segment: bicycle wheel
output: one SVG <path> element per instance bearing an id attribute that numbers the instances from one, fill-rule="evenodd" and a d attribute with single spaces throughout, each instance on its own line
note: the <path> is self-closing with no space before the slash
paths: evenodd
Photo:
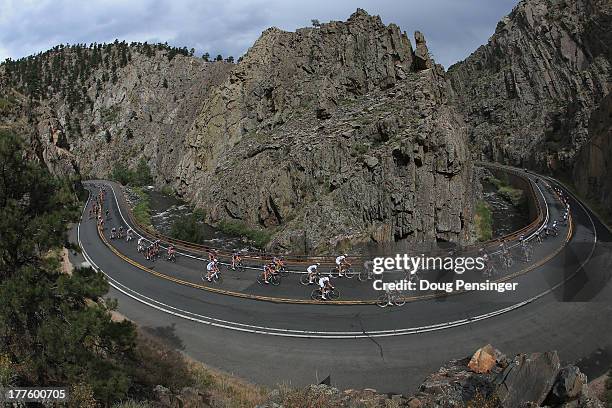
<path id="1" fill-rule="evenodd" d="M 355 276 L 355 272 L 351 269 L 353 268 L 347 268 L 343 273 L 346 278 L 351 279 Z"/>
<path id="2" fill-rule="evenodd" d="M 270 279 L 269 277 L 269 281 L 272 285 L 276 286 L 280 285 L 281 281 L 281 279 L 280 275 L 274 274 L 275 275 L 271 275 Z"/>
<path id="3" fill-rule="evenodd" d="M 368 280 L 369 276 L 369 272 L 367 270 L 363 270 L 359 272 L 358 276 L 358 280 L 362 282 L 364 282 Z"/>
<path id="4" fill-rule="evenodd" d="M 334 300 L 338 299 L 340 296 L 340 294 L 338 290 L 334 288 L 335 289 L 330 290 L 328 294 L 329 299 Z"/>
<path id="5" fill-rule="evenodd" d="M 313 290 L 311 294 L 311 299 L 316 300 L 322 300 L 322 295 L 321 291 L 317 288 Z"/>
<path id="6" fill-rule="evenodd" d="M 221 283 L 223 279 L 221 274 L 219 273 L 217 273 L 213 275 L 213 279 L 212 277 L 214 283 Z"/>
<path id="7" fill-rule="evenodd" d="M 303 285 L 307 286 L 311 284 L 308 274 L 302 274 L 302 276 L 300 278 L 300 283 Z"/>
<path id="8" fill-rule="evenodd" d="M 265 284 L 265 282 L 263 278 L 263 275 L 261 274 L 259 274 L 256 279 L 256 282 L 261 285 L 261 284 Z"/>
<path id="9" fill-rule="evenodd" d="M 337 275 L 338 271 L 337 267 L 331 267 L 329 271 L 329 277 L 332 278 L 336 278 L 339 276 Z"/>
<path id="10" fill-rule="evenodd" d="M 279 273 L 281 277 L 287 277 L 289 275 L 289 271 L 284 267 L 283 267 L 277 272 Z"/>
<path id="11" fill-rule="evenodd" d="M 392 299 L 393 304 L 400 307 L 404 305 L 406 302 L 406 301 L 403 295 L 399 294 L 395 294 Z"/>
<path id="12" fill-rule="evenodd" d="M 376 303 L 379 307 L 383 308 L 387 307 L 389 304 L 388 299 L 386 294 L 385 294 L 378 296 L 377 303 Z"/>

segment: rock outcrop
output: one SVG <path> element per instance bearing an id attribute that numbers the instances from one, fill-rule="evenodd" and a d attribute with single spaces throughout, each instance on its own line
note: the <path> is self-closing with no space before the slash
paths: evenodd
<path id="1" fill-rule="evenodd" d="M 273 391 L 268 401 L 258 408 L 282 408 L 291 406 L 290 402 L 301 401 L 317 401 L 314 405 L 322 408 L 329 407 L 349 408 L 366 406 L 374 408 L 399 407 L 422 408 L 450 408 L 473 407 L 504 408 L 540 407 L 557 408 L 604 408 L 603 404 L 593 395 L 587 386 L 587 378 L 577 367 L 570 365 L 560 368 L 559 358 L 556 352 L 520 354 L 511 359 L 488 344 L 476 352 L 473 357 L 448 362 L 437 372 L 427 377 L 414 395 L 410 396 L 377 394 L 375 390 L 352 390 L 342 391 L 327 385 L 310 386 L 302 390 L 287 392 Z M 484 355 L 493 359 L 493 365 L 487 364 L 488 369 L 484 370 L 482 365 L 474 366 L 474 361 L 481 361 Z"/>
<path id="2" fill-rule="evenodd" d="M 612 88 L 612 4 L 607 0 L 526 0 L 520 2 L 509 16 L 500 21 L 488 44 L 481 47 L 465 60 L 451 67 L 448 74 L 469 127 L 470 141 L 478 157 L 523 166 L 527 166 L 558 174 L 571 175 L 580 151 L 590 141 L 589 124 L 592 113 Z"/>
<path id="3" fill-rule="evenodd" d="M 277 229 L 271 247 L 282 250 L 293 248 L 304 252 L 325 251 L 348 243 L 406 239 L 414 241 L 468 241 L 472 205 L 471 166 L 461 117 L 448 103 L 448 90 L 442 69 L 433 65 L 421 34 L 417 36 L 420 53 L 415 53 L 408 38 L 394 25 L 385 26 L 379 19 L 359 10 L 345 22 L 333 22 L 288 33 L 274 28 L 265 31 L 223 85 L 214 90 L 186 137 L 187 148 L 180 163 L 176 188 L 178 192 L 206 209 L 211 223 L 228 218 Z"/>

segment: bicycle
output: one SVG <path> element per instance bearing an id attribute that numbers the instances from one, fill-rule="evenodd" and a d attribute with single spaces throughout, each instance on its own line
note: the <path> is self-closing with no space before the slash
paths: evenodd
<path id="1" fill-rule="evenodd" d="M 355 276 L 355 272 L 353 271 L 351 267 L 345 268 L 342 273 L 342 275 L 340 275 L 340 270 L 339 266 L 335 266 L 335 267 L 330 268 L 329 275 L 330 278 L 347 277 L 345 278 L 351 279 Z"/>
<path id="2" fill-rule="evenodd" d="M 368 269 L 364 269 L 360 271 L 357 276 L 359 281 L 364 282 L 368 280 L 372 280 L 374 277 L 374 272 Z"/>
<path id="3" fill-rule="evenodd" d="M 499 256 L 500 261 L 502 266 L 506 267 L 504 268 L 509 268 L 513 265 L 513 261 L 514 261 L 512 257 L 509 252 L 504 253 L 502 252 Z"/>
<path id="4" fill-rule="evenodd" d="M 237 261 L 234 266 L 233 268 L 231 264 L 228 265 L 228 270 L 238 271 L 239 272 L 243 272 L 245 268 L 244 267 L 242 261 L 242 260 Z"/>
<path id="5" fill-rule="evenodd" d="M 300 283 L 305 286 L 307 286 L 315 283 L 319 281 L 318 280 L 320 276 L 318 273 L 314 275 L 314 276 L 311 282 L 309 276 L 309 273 L 304 273 L 300 278 Z"/>
<path id="6" fill-rule="evenodd" d="M 335 300 L 339 298 L 340 296 L 339 292 L 336 288 L 332 288 L 328 290 L 326 295 L 326 299 L 323 299 L 323 293 L 321 287 L 313 289 L 313 290 L 311 294 L 311 299 L 320 301 L 329 300 Z"/>
<path id="7" fill-rule="evenodd" d="M 530 246 L 526 243 L 525 243 L 521 245 L 521 253 L 524 262 L 530 262 L 532 258 L 532 250 Z"/>
<path id="8" fill-rule="evenodd" d="M 377 305 L 382 308 L 389 306 L 402 306 L 406 303 L 405 299 L 400 292 L 396 291 L 389 291 L 381 295 L 377 300 Z"/>
<path id="9" fill-rule="evenodd" d="M 281 281 L 281 277 L 278 273 L 274 272 L 272 272 L 268 278 L 268 282 L 265 281 L 264 276 L 264 272 L 261 272 L 256 279 L 257 283 L 261 285 L 262 284 L 267 284 L 269 283 L 275 286 L 276 286 L 280 285 Z"/>
<path id="10" fill-rule="evenodd" d="M 167 261 L 172 262 L 176 262 L 176 253 L 172 253 L 172 254 L 167 255 Z"/>
<path id="11" fill-rule="evenodd" d="M 201 280 L 206 283 L 218 283 L 222 282 L 222 277 L 220 273 L 219 269 L 215 269 L 212 273 L 210 277 L 212 279 L 208 280 L 207 276 L 207 272 L 202 272 L 201 275 Z"/>

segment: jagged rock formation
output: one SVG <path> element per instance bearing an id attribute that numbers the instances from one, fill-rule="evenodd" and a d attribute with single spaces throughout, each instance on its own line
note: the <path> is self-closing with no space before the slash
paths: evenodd
<path id="1" fill-rule="evenodd" d="M 344 242 L 409 240 L 422 241 L 448 240 L 467 241 L 472 197 L 470 189 L 471 171 L 461 119 L 449 104 L 443 71 L 430 61 L 422 35 L 418 34 L 420 55 L 416 56 L 407 37 L 394 25 L 385 26 L 380 19 L 359 10 L 345 22 L 332 22 L 319 27 L 286 32 L 274 28 L 267 30 L 249 51 L 224 84 L 216 89 L 207 101 L 186 138 L 187 149 L 180 163 L 177 191 L 207 209 L 210 221 L 232 218 L 267 227 L 278 227 L 271 246 L 278 249 L 326 250 Z"/>
<path id="2" fill-rule="evenodd" d="M 588 124 L 592 113 L 612 88 L 612 6 L 609 0 L 526 0 L 519 3 L 508 17 L 504 18 L 487 44 L 481 47 L 465 60 L 451 67 L 448 74 L 470 129 L 470 142 L 479 156 L 498 161 L 560 173 L 571 174 L 579 151 L 590 139 Z"/>
<path id="3" fill-rule="evenodd" d="M 333 387 L 322 385 L 311 386 L 291 393 L 282 393 L 277 390 L 272 392 L 267 402 L 257 408 L 281 408 L 290 406 L 292 401 L 317 401 L 316 405 L 322 408 L 331 407 L 351 408 L 365 406 L 374 408 L 397 407 L 422 408 L 450 408 L 473 407 L 508 408 L 528 407 L 569 408 L 604 408 L 603 404 L 593 395 L 587 385 L 587 378 L 576 366 L 570 365 L 560 368 L 559 358 L 557 352 L 520 354 L 511 359 L 488 344 L 471 358 L 450 361 L 437 372 L 428 376 L 414 395 L 410 396 L 377 394 L 375 390 L 348 390 L 343 392 Z M 480 366 L 474 361 L 485 362 L 484 366 Z M 479 370 L 485 366 L 486 370 Z"/>

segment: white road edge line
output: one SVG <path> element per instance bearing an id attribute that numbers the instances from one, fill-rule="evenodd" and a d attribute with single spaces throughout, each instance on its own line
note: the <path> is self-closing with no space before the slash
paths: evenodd
<path id="1" fill-rule="evenodd" d="M 378 331 L 340 332 L 305 331 L 290 329 L 281 329 L 251 325 L 223 320 L 201 315 L 171 306 L 150 298 L 135 291 L 122 284 L 104 272 L 87 253 L 81 241 L 80 234 L 80 226 L 90 200 L 91 192 L 83 210 L 81 219 L 77 227 L 77 239 L 84 257 L 92 266 L 96 270 L 104 274 L 112 287 L 129 297 L 143 304 L 168 314 L 188 320 L 216 327 L 255 334 L 260 334 L 286 337 L 328 339 L 348 339 L 401 336 L 442 330 L 465 325 L 497 316 L 517 309 L 533 302 L 549 294 L 561 286 L 575 275 L 590 259 L 595 249 L 596 241 L 596 234 L 594 244 L 588 257 L 572 275 L 545 291 L 531 298 L 511 306 L 471 318 L 419 327 Z M 585 207 L 581 205 L 589 218 L 594 228 L 594 223 Z M 118 205 L 119 211 L 122 217 L 121 211 Z"/>

